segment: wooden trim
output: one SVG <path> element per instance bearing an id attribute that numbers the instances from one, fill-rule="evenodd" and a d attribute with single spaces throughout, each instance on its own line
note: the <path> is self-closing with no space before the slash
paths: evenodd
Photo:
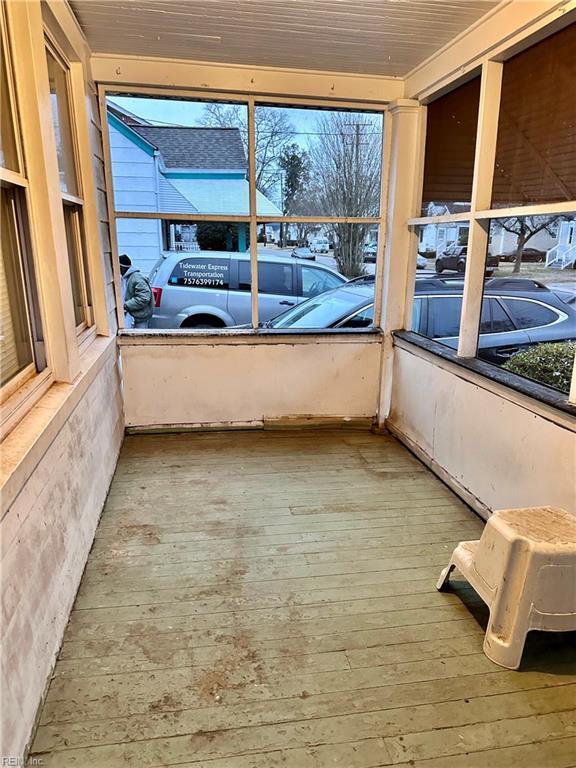
<path id="1" fill-rule="evenodd" d="M 249 223 L 252 217 L 248 214 L 244 215 L 208 214 L 170 213 L 162 212 L 112 211 L 112 219 L 143 219 L 181 221 L 196 221 L 203 222 L 207 221 L 224 222 L 240 222 Z"/>
<path id="2" fill-rule="evenodd" d="M 5 168 L 0 168 L 0 181 L 24 188 L 28 188 L 29 185 L 27 179 L 20 174 Z"/>
<path id="3" fill-rule="evenodd" d="M 33 364 L 2 388 L 2 414 L 0 422 L 0 441 L 4 439 L 9 433 L 28 413 L 37 403 L 54 382 L 54 376 L 48 368 L 37 374 Z M 10 388 L 14 385 L 14 389 Z"/>
<path id="4" fill-rule="evenodd" d="M 421 216 L 408 219 L 407 224 L 412 227 L 458 222 L 468 222 L 473 215 L 469 212 L 461 212 L 463 213 L 452 214 L 448 214 L 436 216 L 423 217 Z"/>
<path id="5" fill-rule="evenodd" d="M 563 202 L 536 204 L 531 205 L 492 209 L 480 210 L 476 210 L 473 215 L 475 219 L 480 220 L 541 215 L 550 215 L 569 214 L 576 213 L 576 200 Z"/>
<path id="6" fill-rule="evenodd" d="M 157 89 L 170 89 L 174 96 L 193 93 L 205 99 L 224 96 L 237 101 L 247 94 L 266 101 L 287 98 L 293 103 L 311 104 L 311 99 L 323 107 L 329 103 L 356 108 L 382 106 L 389 102 L 402 97 L 404 93 L 404 82 L 402 78 L 394 77 L 255 66 L 250 67 L 219 63 L 100 54 L 92 57 L 91 62 L 93 78 L 99 83 L 106 84 L 107 90 L 129 93 L 150 93 Z M 134 84 L 147 83 L 151 86 L 144 88 Z M 236 83 L 237 87 L 230 91 L 230 82 Z"/>
<path id="7" fill-rule="evenodd" d="M 121 286 L 121 278 L 117 238 L 115 207 L 112 180 L 112 168 L 106 104 L 106 91 L 102 86 L 98 86 L 98 98 L 102 138 L 107 211 L 113 273 L 117 323 L 119 331 L 125 328 Z"/>
<path id="8" fill-rule="evenodd" d="M 477 129 L 471 205 L 473 212 L 478 206 L 486 205 L 491 200 L 497 139 L 503 64 L 489 61 L 484 63 L 482 70 Z M 488 247 L 490 224 L 473 218 L 470 223 L 468 241 L 458 351 L 459 357 L 475 357 L 477 350 L 480 319 L 484 285 L 486 255 Z"/>
<path id="9" fill-rule="evenodd" d="M 256 161 L 255 112 L 255 106 L 254 99 L 250 98 L 248 104 L 248 150 L 249 172 L 249 197 L 250 219 L 250 258 L 251 280 L 251 320 L 253 329 L 257 329 L 259 324 L 259 307 L 258 274 L 257 224 L 256 213 L 257 208 L 256 177 L 257 172 Z"/>

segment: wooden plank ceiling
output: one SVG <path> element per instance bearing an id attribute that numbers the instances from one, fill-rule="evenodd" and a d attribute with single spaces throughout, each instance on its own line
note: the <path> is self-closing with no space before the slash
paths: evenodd
<path id="1" fill-rule="evenodd" d="M 94 53 L 150 56 L 238 64 L 394 76 L 403 76 L 498 4 L 495 0 L 292 0 L 108 0 L 71 0 L 71 5 Z"/>

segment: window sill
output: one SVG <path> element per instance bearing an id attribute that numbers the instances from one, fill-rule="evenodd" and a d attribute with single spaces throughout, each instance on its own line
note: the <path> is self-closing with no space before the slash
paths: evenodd
<path id="1" fill-rule="evenodd" d="M 496 366 L 476 358 L 459 358 L 455 350 L 436 341 L 410 331 L 393 331 L 395 345 L 408 349 L 415 347 L 424 351 L 451 364 L 463 372 L 468 372 L 475 377 L 479 377 L 496 385 L 500 385 L 544 405 L 571 416 L 576 416 L 576 406 L 568 403 L 568 396 L 546 386 L 521 377 Z"/>
<path id="2" fill-rule="evenodd" d="M 2 515 L 7 510 L 28 479 L 70 415 L 110 356 L 116 351 L 115 337 L 100 337 L 91 346 L 82 358 L 80 375 L 70 384 L 49 382 L 50 386 L 7 436 L 3 439 L 0 466 L 0 488 L 2 492 Z"/>
<path id="3" fill-rule="evenodd" d="M 120 346 L 147 345 L 167 345 L 264 344 L 331 343 L 357 343 L 361 341 L 365 343 L 381 343 L 382 331 L 376 327 L 367 329 L 326 329 L 322 330 L 306 329 L 208 329 L 141 330 L 127 329 L 119 331 L 118 338 Z"/>

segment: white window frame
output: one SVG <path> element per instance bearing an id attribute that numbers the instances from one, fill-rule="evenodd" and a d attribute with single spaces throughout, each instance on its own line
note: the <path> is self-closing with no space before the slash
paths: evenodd
<path id="1" fill-rule="evenodd" d="M 116 220 L 129 218 L 197 222 L 247 223 L 250 228 L 250 257 L 252 276 L 251 292 L 252 328 L 245 333 L 253 333 L 258 330 L 259 320 L 258 306 L 257 233 L 258 225 L 269 223 L 305 223 L 324 224 L 341 223 L 378 225 L 379 231 L 376 260 L 374 329 L 381 327 L 382 307 L 383 257 L 386 235 L 386 215 L 391 144 L 389 132 L 389 123 L 386 118 L 387 104 L 383 102 L 360 102 L 336 100 L 328 100 L 286 96 L 278 97 L 241 93 L 202 91 L 191 89 L 170 89 L 158 87 L 129 86 L 100 83 L 99 88 L 100 115 L 103 136 L 110 235 L 114 266 L 119 329 L 125 329 L 122 307 L 116 226 Z M 114 203 L 111 156 L 106 107 L 107 96 L 112 94 L 146 96 L 153 98 L 172 97 L 207 102 L 231 102 L 247 106 L 248 140 L 249 211 L 247 215 L 191 214 L 158 212 L 116 211 Z M 256 153 L 254 129 L 255 108 L 261 105 L 272 106 L 341 109 L 382 113 L 382 134 L 380 201 L 378 214 L 370 217 L 305 216 L 268 216 L 258 214 L 256 206 Z"/>
<path id="2" fill-rule="evenodd" d="M 457 358 L 477 358 L 479 329 L 485 272 L 485 262 L 488 245 L 491 219 L 520 216 L 576 214 L 576 200 L 562 202 L 491 209 L 493 173 L 496 152 L 503 68 L 506 59 L 520 52 L 517 45 L 506 49 L 495 51 L 480 63 L 481 82 L 470 212 L 433 216 L 420 216 L 409 218 L 407 224 L 410 231 L 415 232 L 421 226 L 470 221 L 459 340 Z M 573 370 L 571 389 L 567 399 L 570 404 L 576 404 L 576 359 Z M 446 92 L 446 83 L 437 91 L 431 89 L 426 92 L 426 101 L 430 101 Z M 470 72 L 462 78 L 453 80 L 450 84 L 450 89 L 459 87 L 469 78 Z M 542 36 L 535 40 L 524 39 L 521 50 L 526 50 L 541 40 Z M 422 198 L 420 193 L 420 208 Z"/>
<path id="3" fill-rule="evenodd" d="M 49 30 L 44 28 L 46 54 L 50 53 L 57 65 L 61 67 L 64 73 L 73 156 L 72 160 L 76 179 L 78 195 L 74 195 L 61 191 L 63 215 L 66 207 L 73 209 L 72 218 L 73 233 L 79 258 L 77 266 L 84 318 L 76 327 L 78 346 L 82 352 L 97 334 L 94 319 L 93 295 L 94 297 L 91 275 L 91 268 L 87 244 L 88 237 L 84 193 L 85 187 L 81 160 L 78 143 L 78 129 L 75 105 L 76 95 L 73 85 L 71 64 Z"/>
<path id="4" fill-rule="evenodd" d="M 28 297 L 25 292 L 31 344 L 33 351 L 34 360 L 14 376 L 0 388 L 0 403 L 2 407 L 2 415 L 0 419 L 0 436 L 4 436 L 22 416 L 48 389 L 55 379 L 47 364 L 38 372 L 37 351 L 31 315 L 36 309 L 42 317 L 41 297 L 37 291 L 34 299 L 39 305 L 35 308 L 28 306 Z M 26 172 L 26 161 L 21 130 L 17 98 L 15 90 L 12 57 L 12 40 L 4 6 L 0 10 L 1 37 L 5 48 L 4 54 L 7 71 L 8 95 L 13 123 L 17 158 L 19 170 L 15 171 L 0 167 L 0 181 L 20 190 L 27 215 L 25 224 L 31 229 L 31 208 L 29 196 L 29 184 Z M 30 267 L 36 271 L 35 250 L 31 232 L 27 232 L 27 242 L 21 245 L 31 253 L 23 254 L 23 258 L 29 259 Z"/>

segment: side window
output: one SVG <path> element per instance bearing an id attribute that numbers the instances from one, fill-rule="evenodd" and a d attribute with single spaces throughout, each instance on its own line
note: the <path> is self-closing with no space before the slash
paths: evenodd
<path id="1" fill-rule="evenodd" d="M 259 293 L 263 294 L 282 295 L 294 295 L 293 267 L 289 264 L 262 262 L 258 264 L 258 285 Z M 251 285 L 251 266 L 249 261 L 238 261 L 238 287 L 240 291 L 250 291 Z"/>
<path id="2" fill-rule="evenodd" d="M 373 325 L 373 319 L 374 309 L 372 305 L 362 310 L 351 317 L 344 323 L 338 326 L 340 328 L 365 328 Z"/>
<path id="3" fill-rule="evenodd" d="M 462 301 L 461 297 L 439 297 L 437 296 L 428 298 L 429 312 L 429 319 L 428 336 L 432 338 L 453 337 L 458 336 L 460 327 L 460 320 Z"/>
<path id="4" fill-rule="evenodd" d="M 533 328 L 550 324 L 558 319 L 558 315 L 550 308 L 538 303 L 519 299 L 505 299 L 505 304 L 511 315 L 518 329 L 524 329 Z"/>
<path id="5" fill-rule="evenodd" d="M 514 324 L 498 300 L 492 298 L 490 302 L 492 306 L 492 332 L 496 333 L 512 331 L 516 330 Z"/>
<path id="6" fill-rule="evenodd" d="M 492 328 L 491 307 L 493 305 L 493 301 L 488 299 L 483 299 L 482 306 L 479 330 L 479 334 L 488 334 L 492 332 Z"/>
<path id="7" fill-rule="evenodd" d="M 411 329 L 415 332 L 420 333 L 422 326 L 422 316 L 423 298 L 415 298 L 413 303 L 412 318 Z"/>
<path id="8" fill-rule="evenodd" d="M 228 289 L 229 285 L 230 261 L 221 259 L 209 259 L 185 258 L 176 264 L 169 279 L 169 285 L 175 285 L 193 288 L 202 288 L 222 290 Z"/>
<path id="9" fill-rule="evenodd" d="M 301 268 L 302 290 L 302 296 L 306 298 L 312 297 L 342 285 L 343 281 L 336 276 L 327 271 L 313 267 L 303 265 Z"/>

